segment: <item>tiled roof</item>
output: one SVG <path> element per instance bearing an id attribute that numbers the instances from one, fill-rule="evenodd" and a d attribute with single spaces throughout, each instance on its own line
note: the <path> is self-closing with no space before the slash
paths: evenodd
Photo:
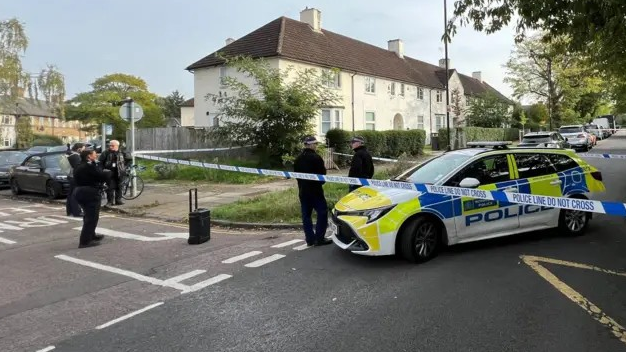
<path id="1" fill-rule="evenodd" d="M 194 98 L 190 98 L 179 105 L 181 107 L 194 107 Z"/>
<path id="2" fill-rule="evenodd" d="M 0 112 L 4 114 L 13 115 L 17 114 L 24 115 L 42 117 L 58 117 L 52 108 L 44 101 L 27 98 L 18 98 L 16 107 L 15 103 L 11 103 L 8 97 L 2 96 L 0 99 Z"/>
<path id="3" fill-rule="evenodd" d="M 246 55 L 256 58 L 265 57 L 280 57 L 314 64 L 325 67 L 338 68 L 345 71 L 385 78 L 431 88 L 445 89 L 445 71 L 438 66 L 406 56 L 401 58 L 391 51 L 323 29 L 319 32 L 315 31 L 306 23 L 284 17 L 280 17 L 196 62 L 190 65 L 187 70 L 216 66 L 225 63 L 215 54 L 220 53 L 226 56 Z M 471 77 L 461 75 L 464 88 L 472 94 L 479 94 L 493 88 Z M 449 75 L 454 74 L 451 69 Z"/>

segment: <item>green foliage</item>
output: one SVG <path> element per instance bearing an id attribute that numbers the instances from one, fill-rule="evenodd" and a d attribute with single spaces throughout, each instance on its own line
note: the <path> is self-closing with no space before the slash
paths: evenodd
<path id="1" fill-rule="evenodd" d="M 24 117 L 22 118 L 18 118 L 16 126 L 16 132 L 17 136 L 16 145 L 17 148 L 26 148 L 31 146 L 34 138 L 34 136 L 31 123 L 30 118 Z"/>
<path id="2" fill-rule="evenodd" d="M 467 122 L 468 126 L 482 127 L 487 128 L 497 128 L 510 121 L 509 104 L 501 99 L 500 97 L 491 92 L 488 92 L 479 96 L 475 97 L 469 107 L 465 118 Z"/>
<path id="3" fill-rule="evenodd" d="M 297 70 L 292 67 L 284 69 L 272 68 L 266 60 L 246 57 L 226 58 L 228 69 L 242 73 L 257 84 L 252 85 L 244 83 L 233 77 L 227 77 L 224 81 L 225 90 L 215 94 L 209 94 L 205 97 L 219 106 L 219 116 L 223 116 L 215 133 L 224 140 L 233 141 L 241 145 L 255 144 L 262 164 L 273 166 L 282 165 L 282 156 L 296 153 L 301 147 L 303 137 L 307 134 L 312 134 L 314 119 L 318 117 L 320 109 L 324 106 L 335 104 L 340 101 L 340 97 L 334 90 L 326 88 L 327 72 L 314 69 Z"/>
<path id="4" fill-rule="evenodd" d="M 470 127 L 463 127 L 461 128 L 451 129 L 451 135 L 454 136 L 457 132 L 465 135 L 465 142 L 480 141 L 517 141 L 519 137 L 519 129 L 515 128 L 492 128 Z M 446 128 L 439 129 L 439 140 L 440 146 L 444 146 L 448 145 Z"/>
<path id="5" fill-rule="evenodd" d="M 43 96 L 44 100 L 49 106 L 58 116 L 63 117 L 65 112 L 64 103 L 65 105 L 65 84 L 63 75 L 55 65 L 48 64 L 46 69 L 42 69 L 37 79 L 37 83 L 35 87 L 35 92 L 29 92 L 30 96 L 34 96 L 36 100 L 40 92 Z M 32 91 L 32 87 L 28 88 Z"/>
<path id="6" fill-rule="evenodd" d="M 32 142 L 32 146 L 53 146 L 62 145 L 64 144 L 61 138 L 58 137 L 53 135 L 43 134 L 36 134 L 34 135 L 34 139 Z"/>
<path id="7" fill-rule="evenodd" d="M 162 110 L 165 118 L 181 118 L 181 113 L 180 106 L 185 100 L 184 96 L 180 94 L 177 89 L 165 97 L 160 97 L 157 99 L 157 103 Z"/>
<path id="8" fill-rule="evenodd" d="M 113 139 L 125 140 L 127 130 L 130 124 L 119 117 L 119 109 L 118 102 L 129 97 L 142 106 L 144 113 L 143 118 L 137 123 L 135 127 L 160 127 L 164 125 L 163 111 L 156 102 L 157 98 L 156 94 L 149 92 L 145 81 L 138 77 L 119 73 L 115 73 L 98 78 L 92 84 L 93 90 L 77 94 L 66 107 L 66 114 L 68 119 L 98 124 L 105 123 L 113 124 Z"/>
<path id="9" fill-rule="evenodd" d="M 353 136 L 360 136 L 365 139 L 367 148 L 373 156 L 395 158 L 403 154 L 412 156 L 422 154 L 425 140 L 425 130 L 413 130 L 365 131 L 350 132 L 338 129 L 331 129 L 326 133 L 327 144 L 331 147 L 335 148 L 335 152 L 340 153 L 350 153 L 351 151 L 348 142 Z"/>
<path id="10" fill-rule="evenodd" d="M 26 87 L 30 81 L 29 75 L 23 71 L 22 63 L 21 59 L 28 46 L 29 42 L 23 23 L 16 18 L 0 21 L 0 96 L 8 96 L 12 99 L 2 100 L 0 103 L 5 103 L 13 106 L 18 96 L 18 87 Z"/>
<path id="11" fill-rule="evenodd" d="M 566 43 L 567 51 L 580 56 L 588 56 L 592 65 L 600 69 L 609 77 L 614 77 L 623 82 L 626 78 L 626 56 L 619 48 L 626 48 L 626 7 L 621 0 L 610 1 L 602 0 L 569 1 L 555 0 L 530 1 L 525 0 L 455 0 L 454 19 L 449 22 L 448 29 L 452 36 L 456 31 L 456 23 L 473 26 L 474 30 L 492 33 L 505 27 L 515 19 L 518 35 L 517 39 L 522 40 L 527 32 L 544 31 L 549 38 L 567 37 L 571 39 Z"/>

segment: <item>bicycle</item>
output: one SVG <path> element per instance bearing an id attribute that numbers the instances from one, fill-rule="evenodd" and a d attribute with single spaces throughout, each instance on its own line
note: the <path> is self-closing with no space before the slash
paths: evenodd
<path id="1" fill-rule="evenodd" d="M 142 179 L 137 175 L 137 171 L 141 171 L 145 170 L 145 167 L 137 165 L 132 165 L 129 169 L 129 175 L 125 176 L 121 186 L 122 194 L 122 199 L 130 200 L 135 199 L 140 196 L 144 188 L 144 183 Z M 133 180 L 136 187 L 136 191 L 133 197 Z"/>

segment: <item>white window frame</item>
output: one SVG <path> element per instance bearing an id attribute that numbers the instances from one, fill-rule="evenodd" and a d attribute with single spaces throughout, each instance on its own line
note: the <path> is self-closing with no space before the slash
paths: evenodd
<path id="1" fill-rule="evenodd" d="M 418 100 L 424 100 L 424 90 L 423 88 L 417 87 L 417 91 L 416 96 Z"/>
<path id="2" fill-rule="evenodd" d="M 335 109 L 332 118 L 332 124 L 333 128 L 342 129 L 343 129 L 343 110 L 339 109 Z"/>
<path id="3" fill-rule="evenodd" d="M 399 95 L 402 97 L 406 96 L 405 95 L 405 91 L 406 87 L 404 83 L 400 83 L 400 91 Z"/>
<path id="4" fill-rule="evenodd" d="M 324 84 L 326 87 L 331 88 L 337 89 L 341 88 L 341 72 L 337 70 L 325 69 L 325 70 L 324 74 L 328 76 L 325 77 Z"/>
<path id="5" fill-rule="evenodd" d="M 39 126 L 42 126 L 40 127 L 44 126 L 45 123 L 44 118 L 45 117 L 39 117 Z"/>
<path id="6" fill-rule="evenodd" d="M 436 93 L 436 102 L 439 103 L 443 102 L 443 91 L 437 90 Z"/>
<path id="7" fill-rule="evenodd" d="M 364 82 L 365 80 L 365 92 L 369 94 L 376 94 L 376 80 L 375 78 L 370 76 L 366 76 Z"/>
<path id="8" fill-rule="evenodd" d="M 9 138 L 4 138 L 3 141 L 3 146 L 6 147 L 10 147 L 12 146 L 11 139 Z"/>
<path id="9" fill-rule="evenodd" d="M 322 108 L 321 111 L 320 116 L 319 131 L 322 136 L 326 135 L 327 131 L 331 129 L 343 129 L 343 109 L 335 108 Z M 328 121 L 324 121 L 324 113 L 326 110 L 328 113 Z M 328 129 L 324 132 L 324 124 L 328 124 Z"/>
<path id="10" fill-rule="evenodd" d="M 226 85 L 227 71 L 227 67 L 225 66 L 220 66 L 219 69 L 219 82 L 222 87 Z"/>
<path id="11" fill-rule="evenodd" d="M 446 127 L 446 114 L 435 114 L 435 130 L 438 131 L 441 129 Z M 439 123 L 440 121 L 441 123 L 441 124 Z"/>
<path id="12" fill-rule="evenodd" d="M 376 115 L 375 111 L 366 111 L 365 113 L 364 120 L 364 124 L 365 130 L 371 130 L 375 131 L 376 129 Z M 373 121 L 368 121 L 368 114 L 371 114 L 373 117 Z M 368 126 L 372 126 L 372 129 L 368 128 Z"/>
<path id="13" fill-rule="evenodd" d="M 391 82 L 389 89 L 390 94 L 393 96 L 397 95 L 396 94 L 395 86 L 396 88 L 396 86 L 395 82 Z"/>
<path id="14" fill-rule="evenodd" d="M 418 115 L 417 118 L 417 127 L 415 128 L 425 130 L 424 119 L 424 115 Z"/>

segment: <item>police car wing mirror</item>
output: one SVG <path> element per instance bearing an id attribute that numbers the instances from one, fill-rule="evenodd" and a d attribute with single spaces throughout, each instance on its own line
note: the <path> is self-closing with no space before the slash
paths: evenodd
<path id="1" fill-rule="evenodd" d="M 480 181 L 479 180 L 474 178 L 468 177 L 469 178 L 465 178 L 459 183 L 459 187 L 466 188 L 475 188 L 479 186 L 480 185 Z"/>

